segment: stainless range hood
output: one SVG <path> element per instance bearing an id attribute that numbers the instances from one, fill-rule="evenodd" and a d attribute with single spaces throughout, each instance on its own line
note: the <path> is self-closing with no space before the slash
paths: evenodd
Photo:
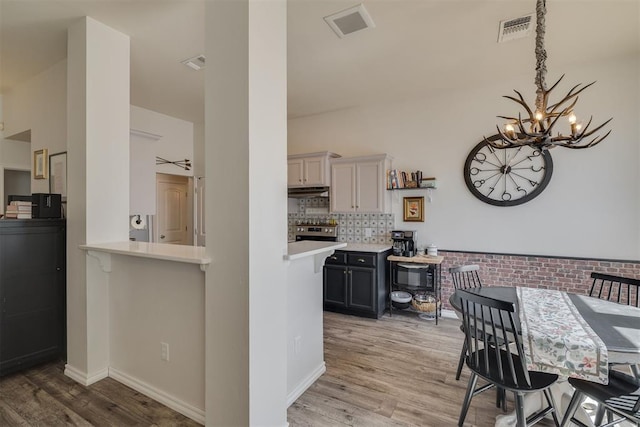
<path id="1" fill-rule="evenodd" d="M 325 186 L 318 187 L 310 187 L 288 188 L 288 198 L 296 198 L 319 197 L 329 197 L 329 187 Z"/>

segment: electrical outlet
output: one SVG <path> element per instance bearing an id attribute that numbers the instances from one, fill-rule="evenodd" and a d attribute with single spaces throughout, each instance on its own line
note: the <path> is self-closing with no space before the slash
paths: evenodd
<path id="1" fill-rule="evenodd" d="M 372 237 L 372 229 L 370 228 L 365 228 L 365 237 Z"/>
<path id="2" fill-rule="evenodd" d="M 169 355 L 169 344 L 167 343 L 161 342 L 161 360 L 165 361 L 169 361 L 170 360 Z"/>
<path id="3" fill-rule="evenodd" d="M 300 336 L 296 336 L 295 338 L 294 336 L 294 352 L 295 354 L 299 354 L 301 350 L 301 338 Z"/>

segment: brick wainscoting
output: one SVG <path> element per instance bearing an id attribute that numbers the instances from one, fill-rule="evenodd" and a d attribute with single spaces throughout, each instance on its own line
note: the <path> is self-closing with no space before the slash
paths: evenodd
<path id="1" fill-rule="evenodd" d="M 450 309 L 449 298 L 453 290 L 453 285 L 448 271 L 450 267 L 477 263 L 480 267 L 480 277 L 483 285 L 500 286 L 521 286 L 561 290 L 579 294 L 587 294 L 593 280 L 589 276 L 594 271 L 615 275 L 633 278 L 640 278 L 640 261 L 630 261 L 538 256 L 497 254 L 440 250 L 439 255 L 444 255 L 444 261 L 442 265 L 442 294 L 443 308 Z"/>

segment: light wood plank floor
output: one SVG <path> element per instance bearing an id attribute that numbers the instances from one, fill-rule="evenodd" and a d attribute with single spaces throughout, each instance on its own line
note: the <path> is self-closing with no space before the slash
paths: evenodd
<path id="1" fill-rule="evenodd" d="M 288 410 L 289 426 L 410 426 L 456 426 L 470 371 L 465 366 L 460 382 L 454 379 L 463 338 L 458 319 L 442 319 L 436 327 L 434 322 L 421 320 L 414 314 L 385 315 L 379 320 L 367 319 L 325 312 L 324 322 L 326 373 L 299 398 Z M 484 427 L 495 425 L 495 416 L 502 413 L 495 405 L 495 391 L 491 390 L 474 397 L 464 425 Z M 508 412 L 513 411 L 513 399 L 508 398 Z M 549 426 L 554 424 L 545 420 L 539 426 Z"/>
<path id="2" fill-rule="evenodd" d="M 55 427 L 60 426 L 196 426 L 200 425 L 163 405 L 109 378 L 104 379 L 88 387 L 83 386 L 63 375 L 63 363 L 50 363 L 0 379 L 0 427 L 27 426 Z"/>
<path id="3" fill-rule="evenodd" d="M 461 381 L 455 381 L 455 371 L 463 338 L 457 319 L 442 319 L 438 327 L 432 322 L 419 320 L 415 315 L 386 315 L 376 320 L 325 312 L 325 356 L 327 372 L 287 410 L 290 426 L 414 426 L 455 426 L 469 375 L 465 367 Z M 194 426 L 198 424 L 143 395 L 109 378 L 85 388 L 64 375 L 61 362 L 45 365 L 0 379 L 0 426 L 156 426 Z M 493 425 L 500 411 L 494 405 L 495 392 L 490 391 L 474 397 L 466 425 L 483 427 Z M 509 399 L 509 411 L 513 410 L 513 402 Z M 542 426 L 553 425 L 545 421 Z"/>

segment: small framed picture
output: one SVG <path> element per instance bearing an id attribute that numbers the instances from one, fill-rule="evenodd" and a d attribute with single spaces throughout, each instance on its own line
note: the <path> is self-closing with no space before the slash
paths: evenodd
<path id="1" fill-rule="evenodd" d="M 61 194 L 62 203 L 65 203 L 67 199 L 67 153 L 64 152 L 49 155 L 49 193 Z"/>
<path id="2" fill-rule="evenodd" d="M 33 173 L 34 179 L 48 179 L 48 154 L 46 149 L 35 150 L 33 156 Z"/>
<path id="3" fill-rule="evenodd" d="M 424 222 L 424 197 L 404 197 L 404 207 L 403 214 L 404 212 L 403 220 L 406 221 Z"/>

